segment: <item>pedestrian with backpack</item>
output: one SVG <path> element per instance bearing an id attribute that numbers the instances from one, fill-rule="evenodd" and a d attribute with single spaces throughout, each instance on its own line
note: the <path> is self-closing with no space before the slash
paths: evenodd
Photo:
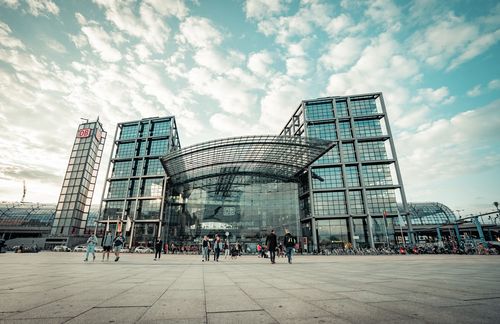
<path id="1" fill-rule="evenodd" d="M 292 256 L 295 244 L 296 244 L 296 240 L 289 231 L 288 229 L 285 229 L 285 233 L 284 240 L 283 244 L 284 244 L 286 250 L 286 254 L 288 258 L 288 263 L 291 264 L 292 262 Z"/>
<path id="2" fill-rule="evenodd" d="M 115 239 L 114 240 L 113 244 L 115 255 L 115 260 L 113 261 L 117 262 L 120 258 L 120 253 L 125 241 L 124 237 L 122 235 L 119 231 Z"/>

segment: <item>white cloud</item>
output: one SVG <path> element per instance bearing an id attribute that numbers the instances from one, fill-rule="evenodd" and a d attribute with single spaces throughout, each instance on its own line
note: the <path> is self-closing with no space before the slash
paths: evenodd
<path id="1" fill-rule="evenodd" d="M 76 18 L 78 23 L 81 25 L 85 25 L 87 24 L 87 20 L 86 19 L 81 13 L 77 12 L 75 14 L 75 18 Z"/>
<path id="2" fill-rule="evenodd" d="M 467 61 L 483 53 L 493 45 L 497 43 L 500 38 L 500 29 L 493 32 L 483 35 L 478 38 L 471 41 L 460 55 L 456 58 L 451 61 L 450 65 L 446 70 L 449 71 L 453 69 Z"/>
<path id="3" fill-rule="evenodd" d="M 179 28 L 181 33 L 177 38 L 181 43 L 187 43 L 191 45 L 196 48 L 202 48 L 213 47 L 222 43 L 223 39 L 221 34 L 209 19 L 201 17 L 188 17 L 185 21 L 181 23 Z"/>
<path id="4" fill-rule="evenodd" d="M 368 93 L 378 91 L 383 91 L 386 102 L 392 120 L 396 120 L 401 116 L 404 109 L 407 109 L 407 104 L 410 98 L 408 89 L 402 83 L 418 76 L 419 71 L 418 64 L 413 60 L 406 57 L 401 54 L 404 50 L 398 42 L 393 37 L 392 33 L 383 33 L 371 41 L 371 44 L 364 48 L 360 57 L 356 63 L 344 73 L 335 73 L 330 76 L 325 95 L 346 95 L 356 93 Z"/>
<path id="5" fill-rule="evenodd" d="M 59 42 L 53 39 L 48 38 L 48 39 L 45 40 L 45 44 L 51 49 L 59 53 L 67 53 L 67 51 L 65 47 Z"/>
<path id="6" fill-rule="evenodd" d="M 492 90 L 496 89 L 500 89 L 500 79 L 493 79 L 495 80 L 491 80 L 488 84 L 488 88 Z"/>
<path id="7" fill-rule="evenodd" d="M 326 28 L 326 30 L 331 36 L 335 36 L 344 32 L 354 25 L 354 24 L 353 20 L 349 16 L 345 14 L 342 14 L 332 19 L 328 24 Z"/>
<path id="8" fill-rule="evenodd" d="M 163 16 L 174 16 L 180 19 L 184 18 L 188 15 L 189 11 L 184 2 L 180 0 L 167 0 L 169 1 L 161 0 L 144 0 L 144 3 L 147 3 Z"/>
<path id="9" fill-rule="evenodd" d="M 475 86 L 468 91 L 467 92 L 467 96 L 471 97 L 475 97 L 480 95 L 482 93 L 481 88 L 481 84 L 480 86 L 479 84 Z"/>
<path id="10" fill-rule="evenodd" d="M 417 89 L 418 95 L 413 98 L 411 102 L 418 103 L 424 103 L 432 105 L 449 104 L 453 102 L 454 98 L 450 96 L 449 89 L 445 86 L 436 89 L 430 88 Z"/>
<path id="11" fill-rule="evenodd" d="M 278 44 L 284 45 L 295 39 L 300 39 L 315 32 L 314 27 L 319 27 L 326 30 L 332 19 L 330 15 L 332 8 L 327 4 L 321 3 L 318 1 L 313 0 L 300 2 L 300 7 L 296 14 L 290 16 L 272 17 L 259 21 L 258 26 L 259 31 L 268 36 L 274 35 Z"/>
<path id="12" fill-rule="evenodd" d="M 153 50 L 160 53 L 164 48 L 164 44 L 168 39 L 170 32 L 170 28 L 165 24 L 163 16 L 175 15 L 182 18 L 187 13 L 187 9 L 180 3 L 168 1 L 145 1 L 139 7 L 139 14 L 137 15 L 133 12 L 137 4 L 131 0 L 94 0 L 99 6 L 105 9 L 106 18 L 122 31 L 134 37 L 148 45 Z"/>
<path id="13" fill-rule="evenodd" d="M 29 13 L 35 16 L 43 15 L 46 13 L 54 15 L 58 15 L 60 10 L 59 9 L 59 8 L 55 3 L 50 0 L 27 0 L 28 8 Z"/>
<path id="14" fill-rule="evenodd" d="M 109 62 L 115 62 L 121 60 L 122 57 L 120 52 L 116 49 L 110 45 L 112 43 L 112 39 L 108 34 L 102 27 L 98 26 L 83 26 L 81 29 L 83 34 L 87 37 L 88 42 L 93 49 L 99 54 L 102 60 Z"/>
<path id="15" fill-rule="evenodd" d="M 328 49 L 328 52 L 322 55 L 319 60 L 322 65 L 327 68 L 334 70 L 338 70 L 351 65 L 353 63 L 358 59 L 361 52 L 364 41 L 359 38 L 347 37 L 338 43 L 331 43 Z"/>
<path id="16" fill-rule="evenodd" d="M 207 68 L 213 72 L 218 73 L 223 73 L 230 69 L 232 65 L 229 58 L 225 55 L 219 51 L 212 48 L 201 48 L 195 53 L 194 58 L 195 62 L 202 66 Z"/>
<path id="17" fill-rule="evenodd" d="M 274 61 L 272 55 L 269 51 L 264 50 L 250 55 L 248 61 L 247 67 L 255 74 L 260 76 L 264 76 L 268 74 L 272 69 L 272 65 Z"/>
<path id="18" fill-rule="evenodd" d="M 3 5 L 14 9 L 18 7 L 19 5 L 19 1 L 17 0 L 0 0 L 0 5 Z"/>
<path id="19" fill-rule="evenodd" d="M 286 59 L 286 64 L 287 74 L 290 76 L 302 77 L 309 73 L 310 67 L 309 61 L 304 57 L 293 57 Z"/>
<path id="20" fill-rule="evenodd" d="M 151 52 L 148 49 L 144 44 L 139 44 L 135 46 L 135 53 L 141 61 L 143 61 L 147 60 L 151 56 Z"/>
<path id="21" fill-rule="evenodd" d="M 286 9 L 285 2 L 289 1 L 277 0 L 246 0 L 245 7 L 246 17 L 249 18 L 261 19 L 265 17 L 271 16 L 282 12 Z"/>
<path id="22" fill-rule="evenodd" d="M 24 49 L 25 47 L 23 43 L 18 39 L 10 35 L 12 32 L 9 26 L 5 23 L 1 21 L 0 22 L 0 44 L 2 47 L 11 48 L 19 48 Z"/>
<path id="23" fill-rule="evenodd" d="M 432 182 L 444 179 L 457 178 L 464 174 L 473 174 L 500 164 L 500 154 L 496 153 L 494 145 L 500 142 L 500 132 L 497 131 L 500 124 L 500 113 L 497 108 L 500 104 L 499 99 L 483 107 L 458 114 L 450 119 L 442 119 L 422 125 L 415 133 L 405 132 L 395 138 L 399 158 L 405 181 L 405 185 L 413 189 L 415 195 L 429 187 L 429 178 Z"/>
<path id="24" fill-rule="evenodd" d="M 281 76 L 275 76 L 268 87 L 267 92 L 261 100 L 261 114 L 259 123 L 271 133 L 279 133 L 293 113 L 295 107 L 297 107 L 306 96 L 307 92 L 307 85 L 302 81 L 291 78 L 290 76 L 283 75 Z"/>
<path id="25" fill-rule="evenodd" d="M 236 115 L 248 115 L 257 102 L 257 96 L 249 91 L 247 84 L 242 84 L 238 78 L 215 76 L 207 69 L 203 68 L 195 68 L 188 72 L 188 78 L 193 90 L 202 95 L 208 96 L 218 101 L 222 109 L 227 112 Z"/>
<path id="26" fill-rule="evenodd" d="M 252 126 L 239 117 L 237 117 L 222 113 L 216 113 L 211 116 L 209 121 L 211 126 L 219 132 L 224 136 L 233 136 L 236 134 L 241 134 L 243 130 L 244 133 L 245 131 L 245 135 L 250 135 L 251 133 Z"/>
<path id="27" fill-rule="evenodd" d="M 430 26 L 423 30 L 417 30 L 410 39 L 409 46 L 410 50 L 414 55 L 433 67 L 440 68 L 446 67 L 447 71 L 453 70 L 458 66 L 471 59 L 479 55 L 488 49 L 500 40 L 500 29 L 492 32 L 481 31 L 482 26 L 480 24 L 466 21 L 464 17 L 458 17 L 451 12 L 446 15 L 435 17 L 436 24 Z"/>
<path id="28" fill-rule="evenodd" d="M 392 28 L 394 28 L 395 23 L 401 15 L 400 9 L 396 6 L 392 0 L 375 0 L 369 2 L 369 5 L 365 13 L 366 16 L 371 18 L 375 22 L 379 22 L 377 23 L 383 22 Z"/>

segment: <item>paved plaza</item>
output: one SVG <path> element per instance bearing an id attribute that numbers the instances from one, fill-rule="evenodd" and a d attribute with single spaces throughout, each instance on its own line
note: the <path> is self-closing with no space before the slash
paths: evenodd
<path id="1" fill-rule="evenodd" d="M 35 254 L 0 254 L 0 323 L 276 323 L 498 323 L 500 316 L 500 256 L 415 255 L 411 256 L 296 256 L 293 264 L 289 265 L 282 259 L 272 266 L 269 261 L 252 256 L 244 256 L 236 260 L 202 263 L 200 256 L 186 255 L 164 255 L 160 261 L 153 261 L 153 255 L 124 254 L 119 262 L 101 262 L 99 254 L 95 262 L 84 263 L 82 253 L 56 253 L 47 252 Z"/>

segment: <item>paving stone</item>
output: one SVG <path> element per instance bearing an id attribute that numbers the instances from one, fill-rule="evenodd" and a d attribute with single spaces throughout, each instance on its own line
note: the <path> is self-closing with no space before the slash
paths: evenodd
<path id="1" fill-rule="evenodd" d="M 266 299 L 259 299 L 258 304 L 274 318 L 285 319 L 295 319 L 310 318 L 312 313 L 316 317 L 327 317 L 332 315 L 330 313 L 318 307 L 295 298 L 273 299 L 268 298 Z"/>
<path id="2" fill-rule="evenodd" d="M 124 254 L 120 262 L 82 263 L 82 254 L 42 252 L 34 255 L 3 254 L 0 259 L 0 323 L 58 323 L 71 320 L 75 322 L 108 322 L 117 318 L 117 322 L 168 323 L 244 322 L 298 323 L 497 323 L 500 316 L 500 278 L 498 274 L 500 258 L 488 256 L 444 256 L 440 255 L 396 256 L 295 256 L 293 265 L 289 265 L 282 259 L 272 266 L 267 259 L 248 256 L 216 263 L 202 263 L 197 255 L 169 255 L 156 262 L 148 255 Z"/>
<path id="3" fill-rule="evenodd" d="M 141 319 L 141 321 L 172 319 L 184 319 L 188 318 L 193 319 L 206 319 L 206 313 L 205 304 L 204 300 L 172 299 L 169 300 L 164 299 L 160 300 L 147 310 Z"/>
<path id="4" fill-rule="evenodd" d="M 277 324 L 278 322 L 272 318 L 269 314 L 264 311 L 246 311 L 244 312 L 233 312 L 211 313 L 208 314 L 208 323 L 211 324 Z"/>
<path id="5" fill-rule="evenodd" d="M 78 316 L 73 318 L 66 323 L 71 324 L 75 324 L 79 323 L 83 324 L 94 323 L 136 323 L 142 316 L 148 308 L 146 307 L 116 307 L 110 308 L 100 307 L 98 308 L 93 308 L 82 314 Z"/>
<path id="6" fill-rule="evenodd" d="M 355 323 L 383 323 L 391 321 L 400 322 L 402 323 L 410 319 L 410 316 L 402 315 L 382 309 L 360 302 L 352 300 L 346 298 L 341 300 L 339 299 L 333 300 L 311 301 L 311 303 L 331 313 L 336 317 Z"/>
<path id="7" fill-rule="evenodd" d="M 10 319 L 2 320 L 1 324 L 60 324 L 65 323 L 69 320 L 71 320 L 71 318 L 37 318 L 35 319 Z"/>

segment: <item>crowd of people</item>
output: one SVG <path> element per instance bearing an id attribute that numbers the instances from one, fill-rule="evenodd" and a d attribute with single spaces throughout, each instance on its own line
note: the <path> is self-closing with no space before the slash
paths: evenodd
<path id="1" fill-rule="evenodd" d="M 288 263 L 292 263 L 292 256 L 297 242 L 296 238 L 287 230 L 285 230 L 285 235 L 282 242 L 278 244 L 278 240 L 274 228 L 266 238 L 265 245 L 257 244 L 258 257 L 269 258 L 272 264 L 276 263 L 276 254 L 279 257 L 287 257 Z M 235 259 L 242 255 L 242 245 L 238 242 L 231 244 L 227 238 L 224 241 L 219 234 L 216 234 L 214 239 L 210 241 L 209 236 L 205 235 L 200 246 L 201 248 L 202 261 L 206 262 L 210 261 L 210 255 L 213 254 L 213 261 L 218 262 L 223 252 L 225 259 Z M 125 238 L 120 231 L 114 235 L 108 229 L 102 239 L 101 244 L 103 248 L 102 261 L 109 261 L 111 251 L 116 255 L 114 261 L 118 262 L 120 258 L 120 254 L 125 244 Z M 187 253 L 198 252 L 201 250 L 195 245 L 177 247 L 174 243 L 169 244 L 164 244 L 162 240 L 157 238 L 154 243 L 154 261 L 160 260 L 162 253 L 168 253 L 170 248 L 170 253 Z M 84 262 L 88 262 L 91 254 L 93 262 L 96 258 L 96 247 L 98 243 L 98 239 L 95 234 L 91 234 L 86 243 L 86 250 Z"/>

